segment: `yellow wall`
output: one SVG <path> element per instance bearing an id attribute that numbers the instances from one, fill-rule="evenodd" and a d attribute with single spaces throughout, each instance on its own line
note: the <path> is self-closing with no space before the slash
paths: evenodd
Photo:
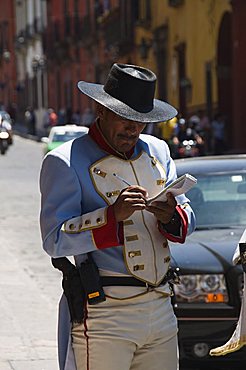
<path id="1" fill-rule="evenodd" d="M 137 28 L 136 37 L 136 44 L 140 42 L 142 35 L 151 38 L 151 31 L 163 25 L 168 25 L 168 99 L 173 105 L 178 105 L 177 56 L 174 48 L 182 42 L 186 42 L 186 77 L 190 78 L 192 82 L 192 98 L 188 105 L 188 109 L 191 111 L 204 106 L 206 101 L 205 78 L 205 68 L 206 62 L 212 62 L 213 98 L 213 103 L 215 106 L 217 102 L 216 75 L 216 66 L 217 44 L 218 33 L 221 19 L 225 11 L 231 11 L 230 1 L 226 0 L 184 0 L 184 4 L 175 8 L 168 6 L 168 0 L 150 0 L 151 4 L 152 20 L 151 29 L 147 30 L 140 27 Z M 156 71 L 156 63 L 152 48 L 150 51 L 148 61 L 143 61 L 139 58 L 138 63 L 146 66 Z"/>

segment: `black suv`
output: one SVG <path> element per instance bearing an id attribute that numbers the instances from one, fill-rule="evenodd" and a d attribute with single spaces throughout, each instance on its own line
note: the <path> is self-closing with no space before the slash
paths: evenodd
<path id="1" fill-rule="evenodd" d="M 192 235 L 188 236 L 185 245 L 171 243 L 172 265 L 179 270 L 181 284 L 174 286 L 173 304 L 179 323 L 179 344 L 181 369 L 228 369 L 233 370 L 246 369 L 246 346 L 240 350 L 226 356 L 212 357 L 208 354 L 210 349 L 225 344 L 235 329 L 240 310 L 243 285 L 242 265 L 233 266 L 232 260 L 237 244 L 246 226 L 246 155 L 199 157 L 180 160 L 176 160 L 178 176 L 188 172 L 197 178 L 197 185 L 186 194 L 196 215 L 197 225 Z"/>

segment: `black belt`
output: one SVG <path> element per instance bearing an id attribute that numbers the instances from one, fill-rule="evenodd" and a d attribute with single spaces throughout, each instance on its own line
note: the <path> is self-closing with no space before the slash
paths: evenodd
<path id="1" fill-rule="evenodd" d="M 175 280 L 177 276 L 175 272 L 176 271 L 170 270 L 168 272 L 161 281 L 158 285 L 155 285 L 144 282 L 133 277 L 109 276 L 101 276 L 101 281 L 103 286 L 129 286 L 146 287 L 155 288 L 159 286 L 164 285 L 168 282 L 175 282 Z"/>

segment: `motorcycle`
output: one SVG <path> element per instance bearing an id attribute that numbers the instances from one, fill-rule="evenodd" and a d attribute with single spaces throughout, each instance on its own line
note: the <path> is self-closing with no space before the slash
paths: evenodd
<path id="1" fill-rule="evenodd" d="M 179 157 L 182 158 L 192 157 L 199 156 L 199 150 L 197 146 L 197 142 L 195 140 L 189 139 L 191 140 L 183 140 L 180 144 L 178 151 L 179 153 Z"/>
<path id="2" fill-rule="evenodd" d="M 1 155 L 4 155 L 6 152 L 8 148 L 9 137 L 9 133 L 8 132 L 4 127 L 0 127 L 0 151 Z"/>
<path id="3" fill-rule="evenodd" d="M 206 155 L 204 141 L 201 136 L 197 135 L 196 134 L 195 138 L 190 138 L 180 141 L 179 140 L 176 136 L 172 138 L 169 142 L 170 151 L 173 159 L 184 158 L 191 157 L 202 156 Z"/>

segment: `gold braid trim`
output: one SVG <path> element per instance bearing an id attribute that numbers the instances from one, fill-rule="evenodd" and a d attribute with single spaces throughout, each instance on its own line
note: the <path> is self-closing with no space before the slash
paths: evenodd
<path id="1" fill-rule="evenodd" d="M 246 345 L 246 337 L 245 335 L 238 340 L 234 342 L 229 342 L 224 345 L 210 350 L 209 354 L 212 356 L 218 356 L 225 355 L 229 353 L 237 351 L 245 345 Z"/>

